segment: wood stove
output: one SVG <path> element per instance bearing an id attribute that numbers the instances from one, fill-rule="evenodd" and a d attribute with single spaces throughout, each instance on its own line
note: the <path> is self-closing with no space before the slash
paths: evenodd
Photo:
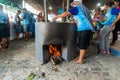
<path id="1" fill-rule="evenodd" d="M 48 57 L 50 57 L 49 54 L 50 56 L 49 51 L 49 47 L 51 44 L 54 45 L 59 45 L 61 47 L 61 51 L 62 57 L 65 61 L 70 61 L 76 57 L 78 56 L 77 49 L 77 28 L 75 24 L 73 23 L 52 23 L 36 22 L 35 27 L 36 34 L 35 41 L 35 43 L 36 57 L 41 63 L 42 64 L 46 63 L 48 62 L 50 58 Z"/>

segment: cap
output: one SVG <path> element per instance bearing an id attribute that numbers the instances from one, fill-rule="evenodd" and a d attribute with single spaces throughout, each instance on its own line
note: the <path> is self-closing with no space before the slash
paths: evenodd
<path id="1" fill-rule="evenodd" d="M 70 4 L 72 5 L 76 2 L 78 2 L 82 3 L 82 0 L 72 0 L 74 1 Z"/>
<path id="2" fill-rule="evenodd" d="M 75 2 L 78 2 L 82 3 L 82 0 L 74 0 L 71 4 Z"/>

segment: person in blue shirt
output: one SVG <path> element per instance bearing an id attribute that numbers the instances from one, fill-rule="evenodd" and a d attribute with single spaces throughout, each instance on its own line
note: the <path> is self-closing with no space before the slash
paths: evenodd
<path id="1" fill-rule="evenodd" d="M 111 27 L 111 25 L 114 21 L 116 19 L 116 15 L 111 14 L 113 9 L 112 7 L 114 4 L 111 0 L 110 2 L 106 2 L 105 5 L 105 9 L 107 12 L 105 15 L 104 22 L 101 24 L 105 26 L 101 29 L 99 36 L 99 45 L 100 53 L 110 54 L 109 49 L 109 36 L 110 32 L 115 28 L 113 27 Z"/>
<path id="2" fill-rule="evenodd" d="M 0 49 L 1 50 L 5 50 L 5 47 L 8 48 L 9 46 L 10 38 L 9 40 L 10 34 L 9 23 L 9 19 L 7 14 L 3 12 L 3 7 L 1 5 L 0 10 L 0 38 L 2 45 Z M 7 46 L 6 47 L 5 44 L 6 42 Z"/>
<path id="3" fill-rule="evenodd" d="M 77 22 L 76 21 L 77 25 L 78 36 L 78 40 L 79 54 L 80 54 L 78 58 L 76 58 L 75 63 L 82 64 L 84 61 L 83 62 L 84 56 L 89 45 L 90 39 L 91 34 L 93 30 L 93 26 L 91 17 L 88 9 L 82 4 L 82 0 L 75 0 L 70 4 L 74 7 L 68 11 L 67 11 L 62 14 L 55 17 L 54 20 L 58 19 L 56 18 L 64 17 L 72 15 L 73 17 Z"/>
<path id="4" fill-rule="evenodd" d="M 30 28 L 31 17 L 31 13 L 24 8 L 23 11 L 23 15 L 22 15 L 24 22 L 24 31 L 25 37 L 28 41 L 30 37 L 31 26 Z"/>
<path id="5" fill-rule="evenodd" d="M 109 44 L 112 46 L 114 46 L 117 39 L 118 39 L 118 35 L 117 32 L 120 31 L 120 20 L 116 22 L 118 23 L 115 24 L 115 29 L 111 32 L 113 33 L 112 38 L 112 42 Z M 120 11 L 120 0 L 114 0 L 114 5 L 115 7 L 112 11 L 113 16 L 114 15 L 118 15 L 118 14 Z"/>

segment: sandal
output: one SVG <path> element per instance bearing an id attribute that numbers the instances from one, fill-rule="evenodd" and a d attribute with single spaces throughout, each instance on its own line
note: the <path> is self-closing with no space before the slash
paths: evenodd
<path id="1" fill-rule="evenodd" d="M 77 61 L 74 62 L 77 64 L 84 64 L 86 62 L 82 61 L 77 60 Z"/>

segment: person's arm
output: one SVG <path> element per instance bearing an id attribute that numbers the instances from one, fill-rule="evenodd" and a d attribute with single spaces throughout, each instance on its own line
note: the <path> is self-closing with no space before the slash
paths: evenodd
<path id="1" fill-rule="evenodd" d="M 114 22 L 113 22 L 111 26 L 114 27 L 116 23 L 116 22 L 120 20 L 120 11 L 117 17 Z"/>
<path id="2" fill-rule="evenodd" d="M 69 12 L 65 12 L 62 14 L 58 15 L 54 18 L 53 19 L 54 21 L 59 18 L 64 18 L 62 17 L 70 16 L 72 14 Z"/>
<path id="3" fill-rule="evenodd" d="M 60 15 L 58 15 L 53 19 L 54 21 L 58 18 L 61 18 L 72 15 L 77 15 L 78 13 L 78 8 L 76 7 L 73 8 L 67 11 Z"/>

